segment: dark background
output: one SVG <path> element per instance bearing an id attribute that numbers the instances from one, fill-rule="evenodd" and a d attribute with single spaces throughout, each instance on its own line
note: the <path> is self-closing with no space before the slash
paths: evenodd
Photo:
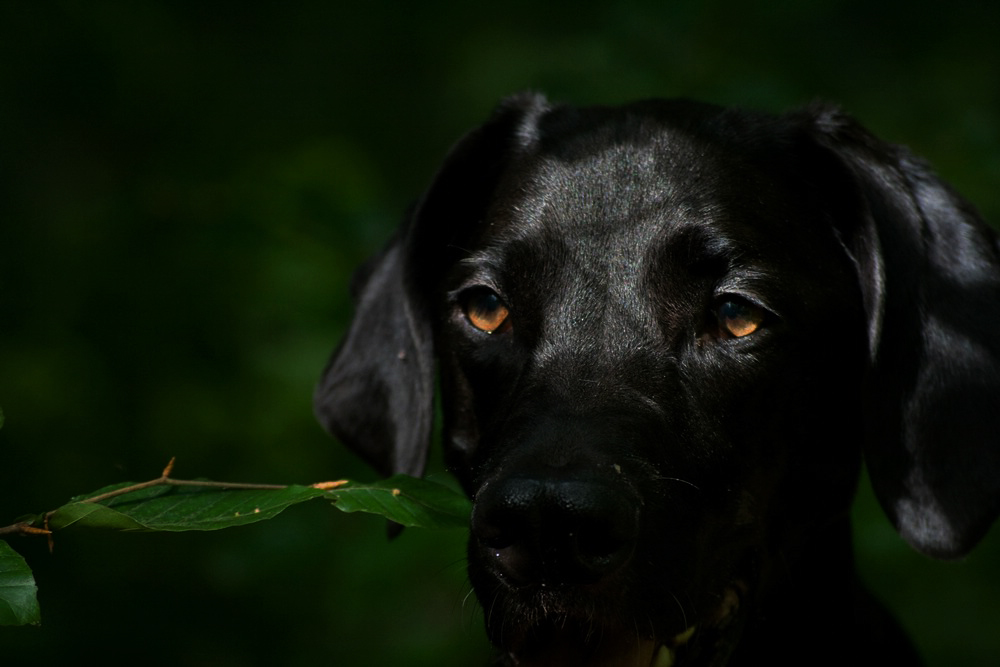
<path id="1" fill-rule="evenodd" d="M 614 103 L 647 96 L 687 96 L 778 111 L 819 98 L 838 102 L 877 133 L 923 154 L 995 224 L 1000 215 L 1000 2 L 731 0 L 630 3 L 564 2 L 283 2 L 49 2 L 13 0 L 0 4 L 0 403 L 8 419 L 0 434 L 0 525 L 109 483 L 154 478 L 173 455 L 178 476 L 278 483 L 373 475 L 323 434 L 311 416 L 311 389 L 350 312 L 345 293 L 351 269 L 384 239 L 456 137 L 482 120 L 500 96 L 530 88 L 573 103 Z M 208 534 L 142 535 L 65 531 L 49 556 L 43 540 L 13 540 L 37 573 L 43 616 L 41 628 L 0 628 L 1 664 L 96 664 L 119 656 L 147 665 L 477 665 L 486 662 L 480 612 L 466 594 L 462 534 L 411 530 L 390 544 L 378 519 L 340 514 L 319 502 L 252 527 Z M 932 562 L 906 548 L 862 488 L 856 537 L 864 574 L 902 619 L 934 667 L 1000 664 L 1000 536 L 995 529 L 979 551 L 958 565 Z M 826 583 L 819 578 L 801 603 L 803 615 L 823 603 Z"/>

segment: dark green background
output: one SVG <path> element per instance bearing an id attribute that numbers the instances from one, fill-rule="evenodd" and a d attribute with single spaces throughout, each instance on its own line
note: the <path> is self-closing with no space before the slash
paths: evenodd
<path id="1" fill-rule="evenodd" d="M 311 418 L 310 391 L 349 314 L 345 291 L 351 268 L 387 236 L 407 203 L 418 195 L 451 142 L 486 116 L 499 97 L 528 87 L 574 103 L 611 103 L 649 96 L 686 96 L 777 111 L 818 98 L 839 102 L 880 135 L 915 148 L 995 223 L 1000 214 L 1000 3 L 854 0 L 594 2 L 278 2 L 53 2 L 13 0 L 0 4 L 0 403 L 8 418 L 0 436 L 0 523 L 56 506 L 69 496 L 119 481 L 153 478 L 171 456 L 178 456 L 177 474 L 237 481 L 300 482 L 371 474 L 325 436 Z M 66 531 L 50 557 L 43 541 L 13 540 L 36 570 L 43 613 L 42 628 L 0 628 L 0 664 L 92 664 L 122 656 L 147 665 L 477 665 L 486 662 L 481 620 L 464 579 L 463 535 L 411 530 L 389 545 L 380 520 L 338 514 L 322 505 L 297 507 L 273 522 L 217 534 L 123 535 Z M 863 572 L 901 617 L 935 667 L 1000 664 L 1000 537 L 995 529 L 981 549 L 960 565 L 931 562 L 909 551 L 878 512 L 864 487 L 857 532 Z M 807 585 L 801 613 L 823 604 L 826 581 Z"/>

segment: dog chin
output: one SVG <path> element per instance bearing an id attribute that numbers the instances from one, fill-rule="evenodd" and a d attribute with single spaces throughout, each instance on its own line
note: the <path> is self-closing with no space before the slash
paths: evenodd
<path id="1" fill-rule="evenodd" d="M 554 598 L 550 598 L 546 617 L 538 622 L 505 623 L 510 664 L 527 667 L 678 667 L 725 664 L 741 633 L 745 616 L 742 602 L 747 592 L 747 585 L 741 580 L 735 580 L 718 595 L 718 603 L 696 622 L 679 632 L 664 631 L 653 634 L 650 621 L 636 619 L 629 624 L 618 622 L 603 622 L 597 613 L 584 619 L 557 612 L 558 606 Z"/>

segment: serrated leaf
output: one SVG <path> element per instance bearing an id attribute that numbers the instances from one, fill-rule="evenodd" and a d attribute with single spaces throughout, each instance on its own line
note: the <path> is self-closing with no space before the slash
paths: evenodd
<path id="1" fill-rule="evenodd" d="M 40 611 L 37 599 L 37 589 L 32 572 L 22 557 L 8 545 L 6 541 L 0 539 L 0 625 L 15 625 L 38 624 L 40 620 Z"/>
<path id="2" fill-rule="evenodd" d="M 72 502 L 57 509 L 48 521 L 52 530 L 74 525 L 132 531 L 208 531 L 250 524 L 272 518 L 292 505 L 322 496 L 325 492 L 311 487 L 291 486 L 282 489 L 226 490 L 213 488 L 164 486 L 153 487 L 111 498 L 103 503 Z"/>
<path id="3" fill-rule="evenodd" d="M 388 479 L 372 483 L 351 483 L 329 492 L 337 508 L 346 512 L 366 512 L 380 515 L 402 525 L 410 527 L 445 528 L 468 528 L 471 509 L 471 503 L 464 495 L 442 484 L 403 475 L 399 475 Z"/>

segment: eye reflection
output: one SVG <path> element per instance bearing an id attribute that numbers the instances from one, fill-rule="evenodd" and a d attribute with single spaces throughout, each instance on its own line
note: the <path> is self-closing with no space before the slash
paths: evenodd
<path id="1" fill-rule="evenodd" d="M 472 326 L 481 331 L 491 334 L 510 327 L 507 322 L 509 315 L 509 310 L 497 294 L 490 289 L 476 289 L 464 300 L 462 305 L 466 318 Z"/>
<path id="2" fill-rule="evenodd" d="M 744 337 L 754 333 L 761 327 L 765 317 L 765 310 L 741 298 L 728 298 L 717 307 L 716 315 L 723 334 L 734 337 Z"/>

